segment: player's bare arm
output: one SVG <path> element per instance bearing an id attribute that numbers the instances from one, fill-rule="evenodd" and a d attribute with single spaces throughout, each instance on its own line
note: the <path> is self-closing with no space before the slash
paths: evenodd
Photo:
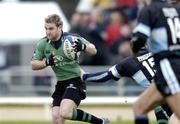
<path id="1" fill-rule="evenodd" d="M 75 53 L 76 52 L 77 52 L 81 51 L 85 53 L 87 53 L 85 54 L 92 56 L 90 55 L 95 55 L 97 52 L 95 45 L 87 41 L 84 39 L 85 40 L 81 39 L 77 39 L 77 41 L 74 41 L 74 45 L 73 45 Z M 89 43 L 83 43 L 83 41 L 85 41 Z"/>
<path id="2" fill-rule="evenodd" d="M 31 61 L 32 70 L 40 70 L 45 68 L 46 66 L 46 65 L 45 61 L 36 60 L 32 60 L 34 61 Z"/>
<path id="3" fill-rule="evenodd" d="M 53 53 L 45 60 L 33 60 L 31 61 L 32 69 L 33 70 L 39 70 L 43 69 L 48 66 L 55 66 L 56 64 L 54 53 Z"/>
<path id="4" fill-rule="evenodd" d="M 84 52 L 89 55 L 94 55 L 98 52 L 97 51 L 94 45 L 90 43 L 88 44 L 86 44 L 86 48 Z"/>

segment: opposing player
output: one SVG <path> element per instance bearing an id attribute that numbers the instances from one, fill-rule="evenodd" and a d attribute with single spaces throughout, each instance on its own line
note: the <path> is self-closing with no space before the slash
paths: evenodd
<path id="1" fill-rule="evenodd" d="M 147 90 L 145 90 L 138 100 L 134 105 L 135 120 L 135 124 L 148 124 L 147 113 L 151 110 L 158 105 L 162 104 L 167 103 L 175 113 L 180 120 L 180 106 L 179 108 L 180 100 L 180 13 L 179 6 L 176 6 L 169 4 L 164 0 L 151 0 L 149 5 L 142 9 L 139 15 L 138 20 L 138 24 L 134 31 L 134 36 L 132 42 L 133 46 L 132 48 L 135 55 L 141 47 L 144 46 L 145 42 L 148 42 L 150 50 L 153 54 L 157 71 L 155 75 L 155 82 L 150 85 Z"/>
<path id="2" fill-rule="evenodd" d="M 58 15 L 53 14 L 45 17 L 45 28 L 47 36 L 39 40 L 36 47 L 31 63 L 33 70 L 40 70 L 50 66 L 53 70 L 55 74 L 58 81 L 57 82 L 54 93 L 52 95 L 53 100 L 52 107 L 52 114 L 53 124 L 64 124 L 66 120 L 70 120 L 88 122 L 94 124 L 107 124 L 109 123 L 107 119 L 101 119 L 83 111 L 83 110 L 77 108 L 80 103 L 86 96 L 85 82 L 84 84 L 80 78 L 80 66 L 77 59 L 71 59 L 65 54 L 72 54 L 69 52 L 84 52 L 90 55 L 96 55 L 96 50 L 95 46 L 83 38 L 82 37 L 63 32 L 62 29 L 63 23 Z M 64 52 L 64 43 L 69 41 L 73 43 L 74 51 L 68 51 L 68 53 Z M 77 38 L 76 42 L 73 41 Z"/>
<path id="3" fill-rule="evenodd" d="M 147 52 L 145 52 L 145 54 L 140 55 L 137 57 L 128 57 L 124 59 L 117 64 L 111 67 L 109 70 L 100 72 L 91 73 L 87 73 L 83 74 L 82 79 L 87 82 L 97 82 L 101 83 L 109 80 L 112 79 L 117 81 L 118 80 L 122 77 L 129 77 L 133 79 L 140 85 L 144 88 L 147 88 L 150 84 L 151 80 L 152 80 L 155 73 L 154 66 L 154 61 L 152 56 L 151 53 Z"/>
<path id="4" fill-rule="evenodd" d="M 91 82 L 102 83 L 111 79 L 116 80 L 118 80 L 122 77 L 129 77 L 133 79 L 134 80 L 145 89 L 149 86 L 155 74 L 154 64 L 154 60 L 151 53 L 147 52 L 147 50 L 143 49 L 137 57 L 128 57 L 123 60 L 119 63 L 110 68 L 109 70 L 100 72 L 92 73 L 86 73 L 82 75 L 82 80 L 86 81 L 87 82 Z M 173 114 L 167 105 L 165 105 L 161 107 L 157 107 L 155 110 L 155 113 L 158 124 L 167 124 L 168 122 L 169 117 Z"/>

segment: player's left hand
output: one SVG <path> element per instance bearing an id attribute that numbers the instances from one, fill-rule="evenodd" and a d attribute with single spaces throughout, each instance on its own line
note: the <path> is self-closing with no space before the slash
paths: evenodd
<path id="1" fill-rule="evenodd" d="M 45 60 L 46 66 L 55 66 L 54 58 L 54 54 L 52 54 Z"/>
<path id="2" fill-rule="evenodd" d="M 85 51 L 86 47 L 86 45 L 82 43 L 80 39 L 76 39 L 78 40 L 74 42 L 74 46 L 72 47 L 74 47 L 74 51 L 77 52 L 81 51 Z"/>

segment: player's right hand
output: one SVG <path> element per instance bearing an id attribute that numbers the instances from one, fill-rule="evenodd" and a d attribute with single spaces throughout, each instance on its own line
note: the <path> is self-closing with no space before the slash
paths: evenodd
<path id="1" fill-rule="evenodd" d="M 86 47 L 86 45 L 82 43 L 83 42 L 79 39 L 76 40 L 78 41 L 74 41 L 74 45 L 73 48 L 74 46 L 74 51 L 77 52 L 81 51 L 85 51 Z"/>
<path id="2" fill-rule="evenodd" d="M 48 59 L 45 60 L 46 66 L 55 66 L 55 59 L 53 54 L 51 54 Z"/>

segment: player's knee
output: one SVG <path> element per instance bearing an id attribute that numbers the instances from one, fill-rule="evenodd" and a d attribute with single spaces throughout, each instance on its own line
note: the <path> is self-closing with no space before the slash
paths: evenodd
<path id="1" fill-rule="evenodd" d="M 72 115 L 72 111 L 70 110 L 66 107 L 62 107 L 60 110 L 60 116 L 65 119 L 71 119 Z"/>
<path id="2" fill-rule="evenodd" d="M 58 124 L 58 123 L 60 119 L 60 114 L 57 112 L 52 112 L 52 118 L 54 123 L 57 124 Z"/>

